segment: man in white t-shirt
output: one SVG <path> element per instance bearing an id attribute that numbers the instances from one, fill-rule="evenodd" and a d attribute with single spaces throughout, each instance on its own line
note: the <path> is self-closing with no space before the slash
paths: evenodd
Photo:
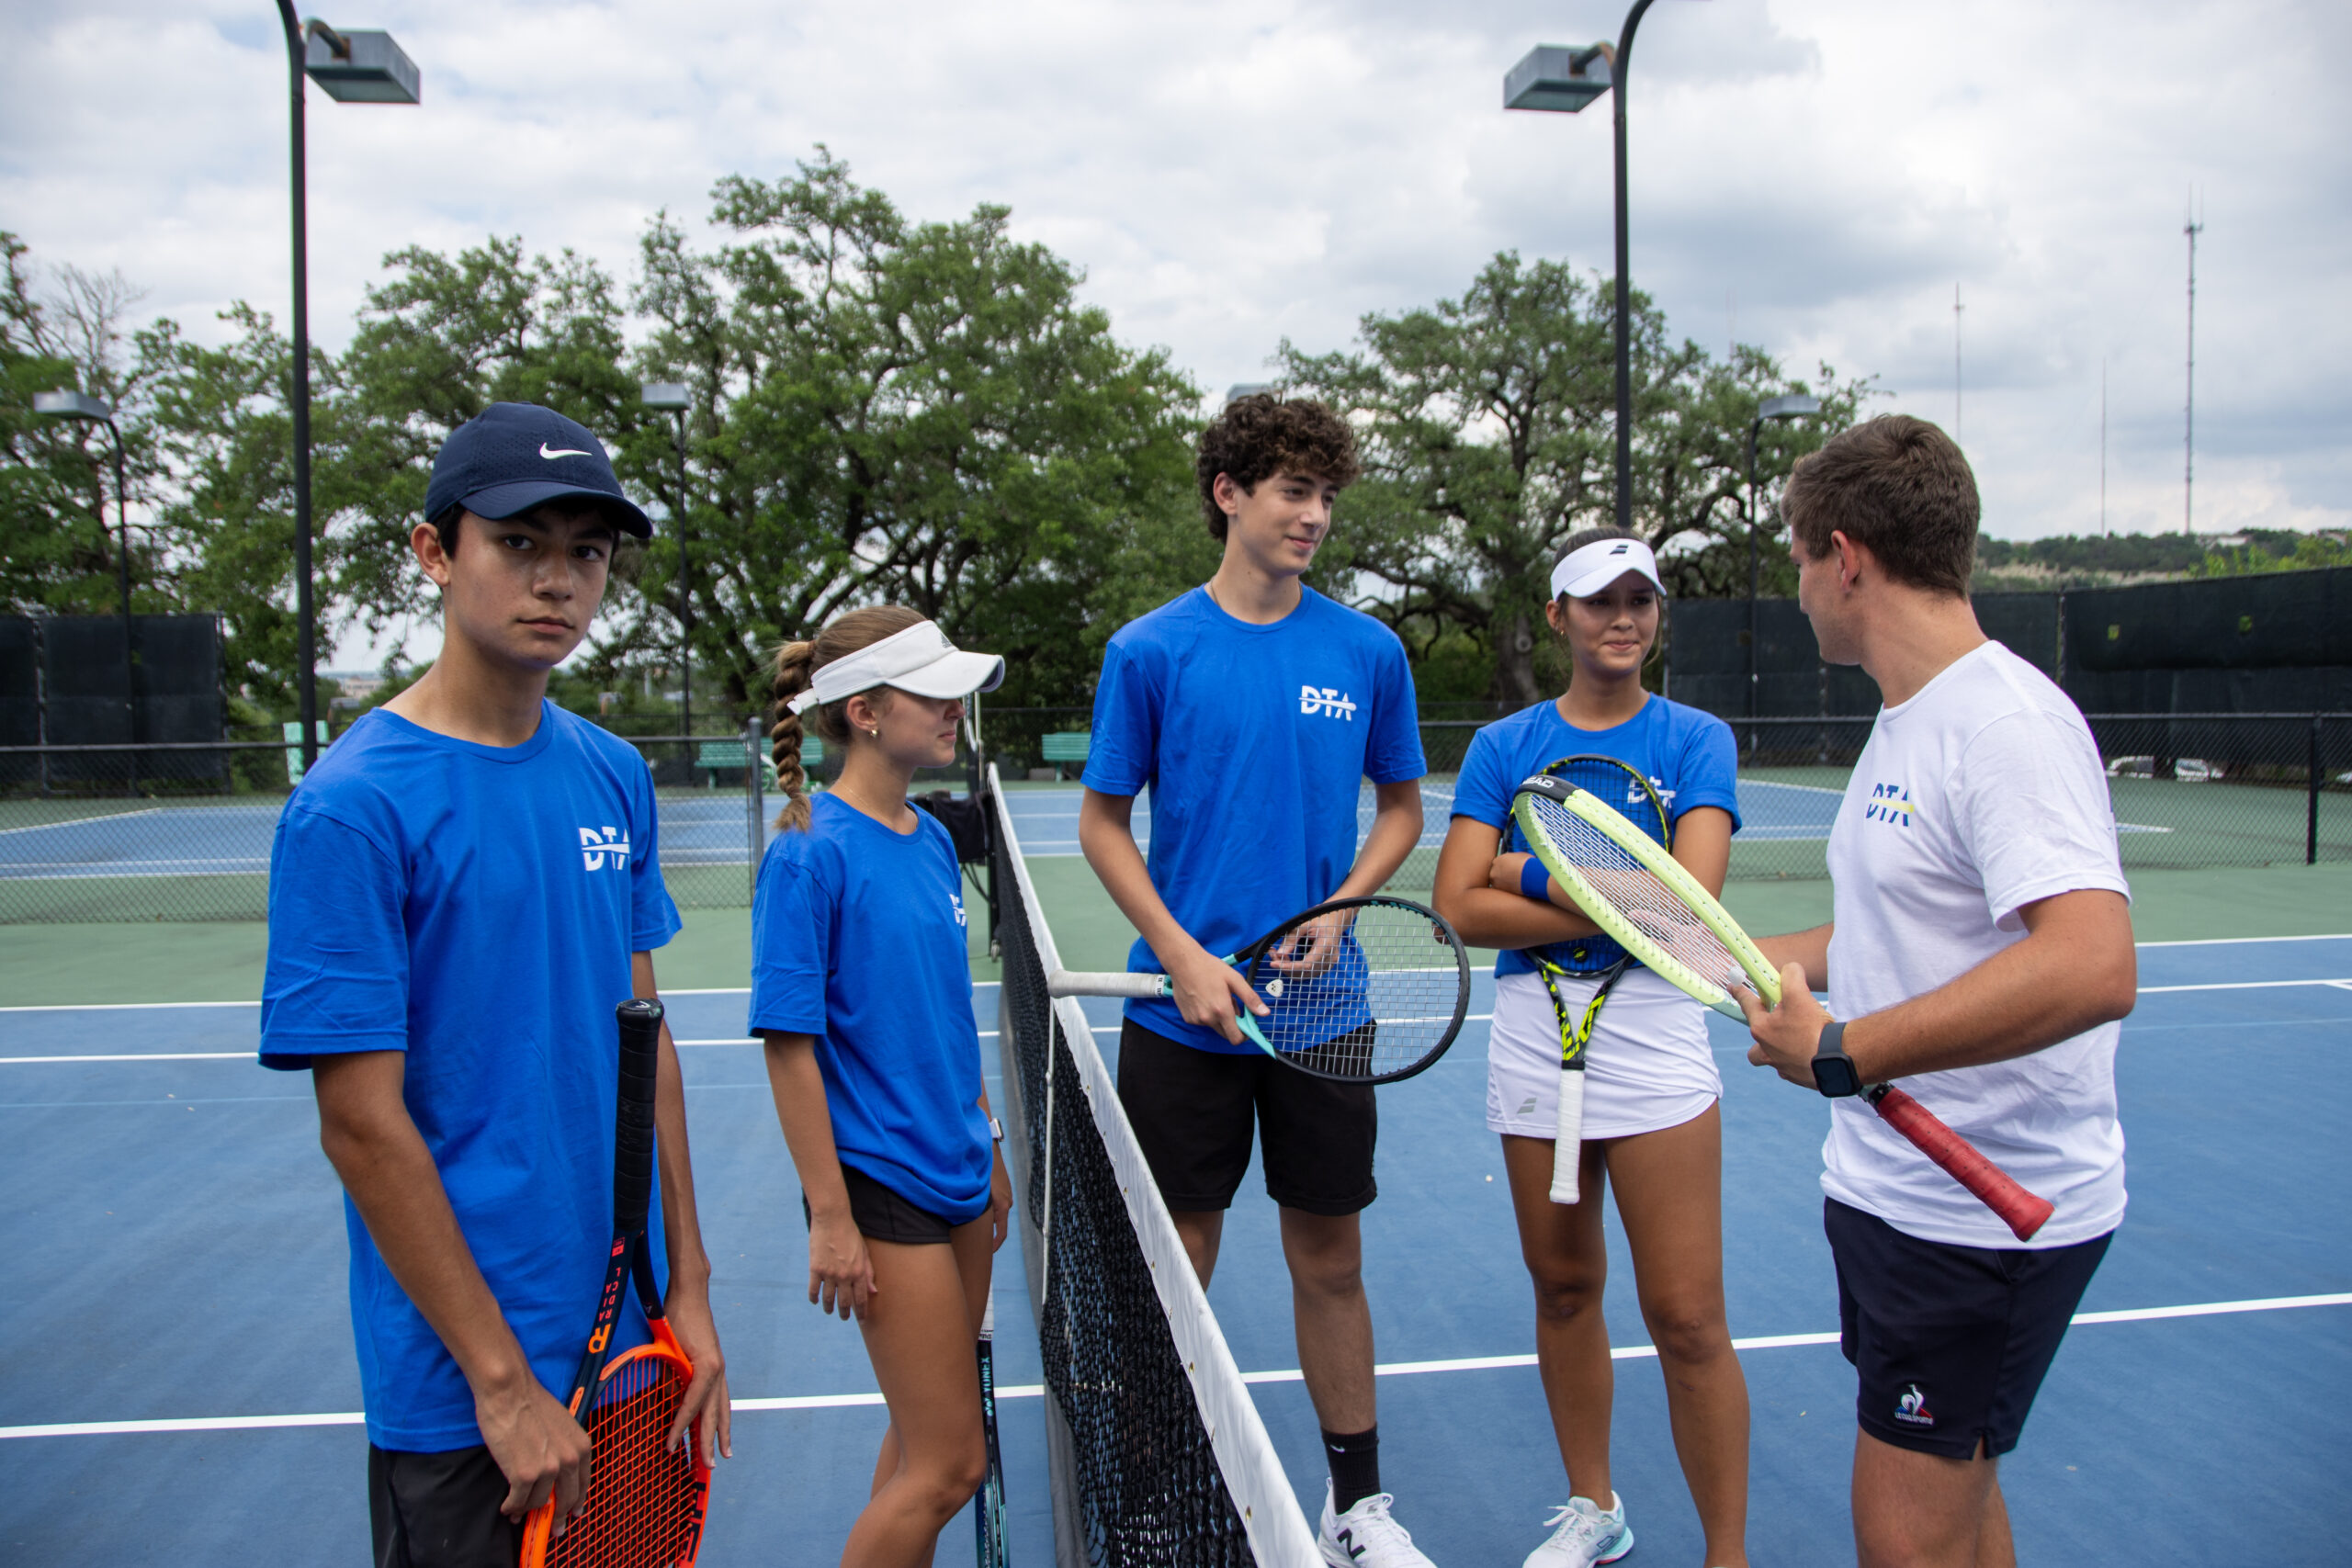
<path id="1" fill-rule="evenodd" d="M 1804 608 L 1827 662 L 1862 665 L 1884 700 L 1828 840 L 1833 922 L 1758 943 L 1783 973 L 1783 1000 L 1774 1010 L 1745 996 L 1756 1043 L 1748 1060 L 1834 1098 L 1824 1156 L 1825 1222 L 1838 1275 L 1843 1349 L 1860 1379 L 1851 1510 L 1861 1568 L 2009 1568 L 2017 1560 L 1996 1474 L 2126 1205 L 2113 1066 L 2119 1023 L 2135 1001 L 2136 959 L 2109 795 L 2096 746 L 2078 710 L 2045 676 L 1981 632 L 1967 596 L 1980 509 L 1972 472 L 1955 444 L 1931 423 L 1890 414 L 1846 431 L 1797 466 L 1783 499 Z M 1894 1080 L 2056 1212 L 2028 1244 L 1854 1096 L 1862 1086 Z"/>

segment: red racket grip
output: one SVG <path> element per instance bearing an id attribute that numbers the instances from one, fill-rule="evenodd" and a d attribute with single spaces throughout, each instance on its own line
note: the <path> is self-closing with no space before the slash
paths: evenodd
<path id="1" fill-rule="evenodd" d="M 1910 1095 L 1888 1084 L 1872 1088 L 1868 1097 L 1882 1117 L 2002 1219 L 2020 1241 L 2031 1238 L 2054 1212 L 2053 1204 L 2026 1190 Z"/>

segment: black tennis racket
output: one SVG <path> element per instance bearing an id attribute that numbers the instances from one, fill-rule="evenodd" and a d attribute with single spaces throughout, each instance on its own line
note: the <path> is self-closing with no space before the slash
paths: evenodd
<path id="1" fill-rule="evenodd" d="M 1581 1126 L 1589 1047 L 1599 1017 L 1613 988 L 1636 962 L 1620 943 L 1603 934 L 1522 950 L 1536 965 L 1554 1010 L 1561 1045 L 1561 1066 L 1551 1201 L 1566 1206 L 1579 1202 Z M 1555 761 L 1540 775 L 1555 777 L 1611 802 L 1626 818 L 1671 850 L 1671 824 L 1657 788 L 1636 769 L 1618 758 L 1599 754 L 1578 754 Z M 1599 975 L 1598 986 L 1578 1014 L 1573 1018 L 1558 982 L 1572 976 Z M 1501 853 L 1521 849 L 1515 821 L 1508 825 Z"/>
<path id="2" fill-rule="evenodd" d="M 987 1477 L 974 1499 L 978 1568 L 1010 1568 L 1004 1514 L 1005 1497 L 994 1379 L 993 1350 L 993 1287 L 991 1283 L 977 1348 L 987 1461 Z"/>
<path id="3" fill-rule="evenodd" d="M 1467 954 L 1451 925 L 1432 909 L 1408 900 L 1378 896 L 1328 901 L 1294 917 L 1225 961 L 1242 967 L 1246 981 L 1270 1009 L 1263 1018 L 1241 1010 L 1237 1018 L 1244 1035 L 1279 1063 L 1312 1076 L 1342 1082 L 1381 1084 L 1409 1078 L 1440 1059 L 1459 1033 L 1470 998 Z M 1047 981 L 1051 995 L 1163 998 L 1172 994 L 1170 978 L 1159 973 L 1056 971 Z"/>

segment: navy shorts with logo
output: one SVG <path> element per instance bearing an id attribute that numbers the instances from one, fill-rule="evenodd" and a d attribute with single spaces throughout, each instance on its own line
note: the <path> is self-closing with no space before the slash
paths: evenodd
<path id="1" fill-rule="evenodd" d="M 1838 1280 L 1842 1352 L 1859 1371 L 1858 1422 L 1864 1431 L 1893 1446 L 1958 1459 L 2004 1454 L 2015 1448 L 2034 1397 L 2112 1234 L 2055 1249 L 1984 1248 L 1929 1242 L 1910 1236 L 1873 1214 L 1825 1199 L 1825 1224 Z"/>
<path id="2" fill-rule="evenodd" d="M 1374 1088 L 1323 1079 L 1281 1066 L 1260 1052 L 1239 1055 L 1204 1051 L 1170 1040 L 1129 1020 L 1122 1028 L 1116 1087 L 1153 1177 L 1171 1212 L 1204 1212 L 1227 1210 L 1243 1179 L 1251 1154 L 1254 1126 L 1262 1130 L 1264 1179 L 1268 1193 L 1279 1205 L 1322 1216 L 1353 1215 L 1374 1201 L 1374 1157 L 1378 1124 Z"/>

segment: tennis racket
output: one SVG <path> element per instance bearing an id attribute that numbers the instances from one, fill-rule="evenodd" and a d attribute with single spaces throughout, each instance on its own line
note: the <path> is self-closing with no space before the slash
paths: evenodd
<path id="1" fill-rule="evenodd" d="M 1004 1484 L 997 1416 L 993 1362 L 993 1288 L 991 1283 L 977 1348 L 987 1461 L 987 1476 L 974 1501 L 978 1568 L 1010 1568 L 1004 1516 Z"/>
<path id="2" fill-rule="evenodd" d="M 1315 1077 L 1349 1083 L 1383 1084 L 1408 1078 L 1437 1062 L 1459 1033 L 1469 1000 L 1469 968 L 1462 942 L 1445 919 L 1419 904 L 1384 896 L 1331 900 L 1294 917 L 1224 962 L 1244 967 L 1246 980 L 1271 1010 L 1262 1019 L 1242 1009 L 1237 1017 L 1243 1034 L 1279 1063 Z M 1173 994 L 1170 976 L 1157 973 L 1056 971 L 1047 980 L 1050 995 L 1163 998 Z"/>
<path id="3" fill-rule="evenodd" d="M 619 1077 L 614 1175 L 614 1233 L 594 1319 L 568 1405 L 593 1442 L 591 1478 L 581 1508 L 567 1523 L 556 1519 L 552 1498 L 527 1519 L 519 1568 L 693 1568 L 705 1520 L 710 1473 L 700 1441 L 699 1420 L 679 1452 L 665 1442 L 692 1378 L 692 1365 L 666 1323 L 648 1250 L 646 1234 L 655 1145 L 654 1098 L 662 1006 L 639 998 L 618 1006 Z M 621 1311 L 625 1280 L 632 1278 L 653 1339 L 608 1362 L 610 1343 Z"/>
<path id="4" fill-rule="evenodd" d="M 1611 938 L 1577 939 L 1521 951 L 1536 965 L 1553 1007 L 1560 1037 L 1562 1063 L 1555 1128 L 1555 1165 L 1549 1197 L 1555 1204 L 1573 1205 L 1578 1201 L 1582 1113 L 1588 1051 L 1599 1015 L 1618 981 L 1635 964 L 1634 956 Z M 1657 789 L 1639 771 L 1617 758 L 1598 754 L 1580 754 L 1558 760 L 1544 768 L 1543 773 L 1615 805 L 1628 822 L 1671 851 L 1671 825 Z M 1577 1017 L 1572 1018 L 1558 982 L 1570 975 L 1599 975 L 1597 987 Z M 1508 826 L 1503 853 L 1515 848 L 1516 819 Z"/>
<path id="5" fill-rule="evenodd" d="M 1650 969 L 1702 1002 L 1745 1023 L 1746 1017 L 1728 989 L 1747 984 L 1770 1006 L 1778 1006 L 1781 987 L 1775 969 L 1714 897 L 1651 839 L 1627 821 L 1609 804 L 1558 779 L 1538 776 L 1524 780 L 1514 797 L 1513 817 L 1531 848 L 1582 910 Z M 2006 1222 L 2020 1240 L 2030 1239 L 2054 1211 L 2051 1202 L 2028 1191 L 1909 1095 L 1890 1084 L 1867 1087 L 1863 1095 L 1884 1120 Z"/>

